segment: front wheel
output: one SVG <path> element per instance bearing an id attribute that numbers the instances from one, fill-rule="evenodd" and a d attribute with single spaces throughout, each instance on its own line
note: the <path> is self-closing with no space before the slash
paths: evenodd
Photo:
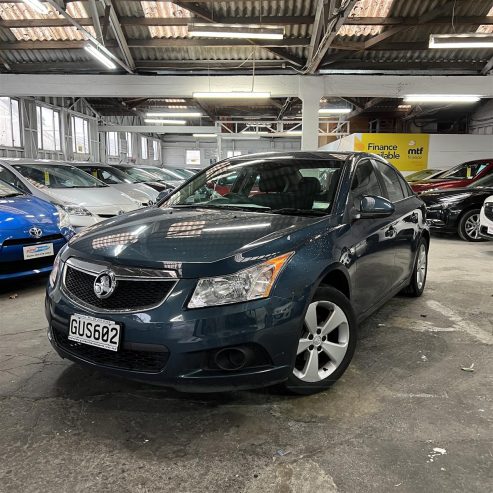
<path id="1" fill-rule="evenodd" d="M 475 242 L 482 241 L 480 234 L 480 209 L 467 211 L 461 218 L 459 222 L 458 229 L 459 236 L 466 241 Z"/>
<path id="2" fill-rule="evenodd" d="M 292 372 L 285 384 L 285 388 L 294 393 L 306 395 L 325 390 L 340 378 L 349 365 L 355 350 L 357 334 L 357 324 L 353 309 L 349 300 L 339 291 L 331 287 L 320 287 L 316 292 L 307 310 L 297 347 L 297 353 Z"/>

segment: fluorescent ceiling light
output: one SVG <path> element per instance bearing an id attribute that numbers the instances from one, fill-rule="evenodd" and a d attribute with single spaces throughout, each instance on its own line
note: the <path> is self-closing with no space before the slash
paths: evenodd
<path id="1" fill-rule="evenodd" d="M 184 125 L 186 124 L 186 120 L 182 120 L 162 119 L 155 119 L 148 118 L 144 119 L 145 124 L 146 123 L 164 124 L 179 125 Z"/>
<path id="2" fill-rule="evenodd" d="M 115 63 L 103 53 L 96 48 L 95 46 L 88 44 L 84 46 L 84 49 L 105 66 L 110 69 L 115 69 L 117 68 Z"/>
<path id="3" fill-rule="evenodd" d="M 146 116 L 149 117 L 164 117 L 169 118 L 190 117 L 190 118 L 203 116 L 202 113 L 198 112 L 156 112 L 154 113 L 147 113 Z"/>
<path id="4" fill-rule="evenodd" d="M 245 92 L 235 91 L 213 92 L 194 92 L 193 95 L 194 98 L 222 99 L 251 99 L 270 98 L 271 94 L 270 92 Z"/>
<path id="5" fill-rule="evenodd" d="M 48 14 L 49 10 L 41 1 L 37 0 L 23 0 L 26 5 L 27 5 L 37 12 L 41 14 Z"/>
<path id="6" fill-rule="evenodd" d="M 404 102 L 407 103 L 472 103 L 480 101 L 480 97 L 475 95 L 453 95 L 447 94 L 443 95 L 437 94 L 418 94 L 414 95 L 408 95 L 404 97 Z"/>
<path id="7" fill-rule="evenodd" d="M 217 136 L 217 134 L 215 133 L 197 133 L 193 134 L 193 137 L 198 138 L 216 138 Z"/>
<path id="8" fill-rule="evenodd" d="M 435 34 L 430 35 L 429 44 L 429 48 L 442 49 L 469 48 L 493 48 L 493 34 L 475 33 L 467 33 L 465 34 L 445 34 L 441 35 Z"/>
<path id="9" fill-rule="evenodd" d="M 320 109 L 319 110 L 319 114 L 347 114 L 351 113 L 352 109 L 348 108 L 322 108 Z"/>
<path id="10" fill-rule="evenodd" d="M 284 35 L 284 27 L 280 26 L 248 25 L 210 23 L 195 23 L 188 25 L 188 34 L 193 37 L 235 38 L 248 39 L 283 39 Z"/>

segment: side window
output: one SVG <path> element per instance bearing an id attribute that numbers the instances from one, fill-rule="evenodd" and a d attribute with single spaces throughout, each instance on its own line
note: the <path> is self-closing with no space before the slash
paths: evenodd
<path id="1" fill-rule="evenodd" d="M 0 167 L 0 179 L 18 188 L 24 192 L 29 194 L 31 193 L 27 187 L 26 187 L 16 175 L 9 170 L 1 166 Z"/>
<path id="2" fill-rule="evenodd" d="M 402 190 L 406 198 L 411 196 L 414 194 L 413 193 L 408 183 L 402 176 L 403 175 L 397 174 L 398 178 L 401 185 Z"/>
<path id="3" fill-rule="evenodd" d="M 376 173 L 372 161 L 366 160 L 359 163 L 355 172 L 352 182 L 350 196 L 351 203 L 359 211 L 361 201 L 363 197 L 369 195 L 382 196 L 382 190 Z"/>
<path id="4" fill-rule="evenodd" d="M 383 179 L 387 193 L 387 198 L 392 202 L 397 202 L 406 198 L 399 182 L 398 175 L 394 169 L 387 165 L 378 161 L 374 161 Z"/>

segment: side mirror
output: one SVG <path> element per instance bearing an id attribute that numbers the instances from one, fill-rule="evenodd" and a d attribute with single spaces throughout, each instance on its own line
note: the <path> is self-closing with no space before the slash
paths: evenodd
<path id="1" fill-rule="evenodd" d="M 392 202 L 385 198 L 378 196 L 366 196 L 362 198 L 360 205 L 360 213 L 359 215 L 361 219 L 365 219 L 380 218 L 391 216 L 394 212 L 395 208 Z"/>

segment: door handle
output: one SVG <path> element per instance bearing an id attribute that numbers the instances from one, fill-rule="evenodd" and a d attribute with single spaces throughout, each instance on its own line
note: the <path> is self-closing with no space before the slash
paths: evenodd
<path id="1" fill-rule="evenodd" d="M 417 224 L 419 221 L 419 217 L 417 213 L 415 212 L 413 212 L 408 218 L 409 222 Z"/>
<path id="2" fill-rule="evenodd" d="M 391 225 L 385 232 L 385 237 L 390 238 L 394 237 L 397 233 L 397 232 L 393 225 Z"/>

